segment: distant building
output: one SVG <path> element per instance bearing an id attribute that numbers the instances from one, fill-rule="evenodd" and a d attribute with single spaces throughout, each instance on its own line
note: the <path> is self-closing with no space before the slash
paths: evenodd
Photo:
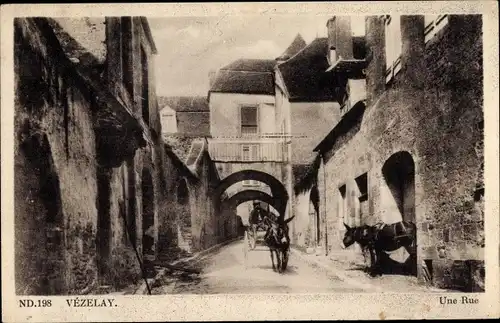
<path id="1" fill-rule="evenodd" d="M 199 137 L 206 137 L 210 136 L 210 112 L 207 98 L 202 96 L 183 96 L 165 97 L 159 96 L 158 100 L 160 108 L 160 116 L 162 124 L 162 135 L 166 136 L 173 135 Z"/>
<path id="2" fill-rule="evenodd" d="M 179 157 L 181 160 L 185 161 L 190 150 L 192 142 L 196 140 L 203 139 L 210 136 L 210 113 L 207 98 L 202 96 L 171 96 L 173 97 L 158 96 L 158 102 L 160 109 L 160 115 L 162 128 L 161 132 L 164 140 Z"/>
<path id="3" fill-rule="evenodd" d="M 276 133 L 275 121 L 274 76 L 274 68 L 277 62 L 273 59 L 266 60 L 260 59 L 240 59 L 220 69 L 213 78 L 208 97 L 210 110 L 210 153 L 216 162 L 223 178 L 235 173 L 249 169 L 262 171 L 276 178 L 281 181 L 283 177 L 282 172 L 283 162 L 282 147 L 277 139 L 272 136 Z M 249 178 L 228 188 L 227 194 L 233 195 L 243 190 L 259 190 L 270 194 L 271 190 L 268 184 Z M 251 209 L 251 202 L 240 204 L 238 214 L 243 217 L 243 222 L 247 221 L 248 214 Z"/>

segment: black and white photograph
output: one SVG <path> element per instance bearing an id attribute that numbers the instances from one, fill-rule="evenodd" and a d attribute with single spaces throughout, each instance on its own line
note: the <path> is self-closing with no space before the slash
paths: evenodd
<path id="1" fill-rule="evenodd" d="M 276 13 L 282 3 L 266 4 L 248 3 L 249 13 L 234 13 L 242 5 L 227 3 L 213 14 L 168 14 L 113 10 L 113 14 L 84 14 L 30 15 L 14 14 L 9 21 L 13 47 L 11 66 L 12 79 L 1 87 L 12 92 L 11 101 L 2 100 L 2 233 L 9 232 L 9 263 L 16 310 L 25 321 L 32 301 L 38 311 L 60 302 L 66 308 L 79 305 L 120 311 L 120 297 L 140 297 L 147 304 L 171 295 L 181 297 L 239 295 L 345 295 L 407 294 L 433 297 L 432 306 L 461 308 L 474 305 L 485 292 L 498 293 L 498 196 L 490 193 L 484 164 L 498 165 L 498 148 L 488 155 L 485 149 L 485 121 L 498 130 L 498 105 L 486 107 L 485 101 L 499 95 L 485 86 L 485 72 L 497 73 L 498 65 L 487 65 L 484 14 L 434 10 L 406 13 L 400 10 L 364 13 L 330 10 Z M 486 109 L 496 109 L 494 120 L 486 118 Z M 486 200 L 494 209 L 488 225 Z M 5 138 L 6 124 L 11 122 L 10 139 Z M 390 312 L 382 311 L 376 319 L 390 318 Z M 12 226 L 5 228 L 4 217 L 12 217 Z M 4 110 L 10 110 L 11 120 L 4 119 Z M 496 259 L 487 259 L 488 249 Z M 3 185 L 7 175 L 11 185 Z"/>

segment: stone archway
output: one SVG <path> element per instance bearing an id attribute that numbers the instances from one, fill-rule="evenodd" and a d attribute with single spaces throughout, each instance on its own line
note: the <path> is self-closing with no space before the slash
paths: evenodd
<path id="1" fill-rule="evenodd" d="M 384 164 L 382 170 L 383 176 L 388 187 L 394 199 L 394 204 L 390 211 L 399 212 L 401 220 L 410 221 L 416 223 L 415 206 L 415 165 L 412 156 L 407 151 L 401 151 L 390 156 Z"/>
<path id="2" fill-rule="evenodd" d="M 141 189 L 142 187 L 142 230 L 143 234 L 142 243 L 143 256 L 149 258 L 154 257 L 155 253 L 155 240 L 154 227 L 155 223 L 154 214 L 155 200 L 154 193 L 153 180 L 150 171 L 147 169 L 143 169 L 142 174 Z"/>
<path id="3" fill-rule="evenodd" d="M 385 206 L 394 221 L 408 221 L 417 224 L 416 220 L 415 203 L 415 165 L 412 157 L 410 153 L 406 151 L 401 151 L 394 154 L 387 159 L 382 168 L 383 177 L 392 196 L 392 201 L 388 200 Z M 410 270 L 405 272 L 413 275 L 417 275 L 417 257 L 405 257 L 404 252 L 398 256 L 395 253 L 396 261 L 392 269 L 397 268 L 400 264 L 404 264 Z M 415 245 L 417 245 L 418 237 L 418 231 L 417 233 Z"/>
<path id="4" fill-rule="evenodd" d="M 241 170 L 243 171 L 236 172 L 230 175 L 220 182 L 219 186 L 214 191 L 213 198 L 216 205 L 220 205 L 222 194 L 233 184 L 249 180 L 259 181 L 266 184 L 270 187 L 272 196 L 275 202 L 276 208 L 281 217 L 284 217 L 286 208 L 289 198 L 288 192 L 283 184 L 273 176 L 265 172 L 254 170 Z"/>
<path id="5" fill-rule="evenodd" d="M 234 195 L 225 202 L 227 206 L 233 207 L 245 202 L 253 200 L 258 200 L 268 204 L 272 206 L 277 210 L 279 205 L 272 196 L 264 192 L 257 190 L 246 190 L 239 192 Z"/>

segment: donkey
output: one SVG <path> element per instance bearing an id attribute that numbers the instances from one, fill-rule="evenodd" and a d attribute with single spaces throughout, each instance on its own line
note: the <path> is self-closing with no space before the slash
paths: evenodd
<path id="1" fill-rule="evenodd" d="M 288 223 L 295 217 L 293 216 L 286 220 L 282 220 L 281 216 L 276 222 L 268 218 L 269 225 L 264 240 L 266 244 L 270 250 L 271 259 L 272 263 L 273 271 L 277 270 L 280 274 L 286 269 L 288 261 L 290 242 Z M 276 267 L 274 260 L 274 253 L 276 256 Z"/>
<path id="2" fill-rule="evenodd" d="M 363 250 L 370 252 L 370 263 L 369 270 L 371 275 L 374 276 L 381 274 L 380 261 L 383 252 L 395 251 L 403 246 L 413 259 L 416 255 L 416 225 L 408 221 L 401 221 L 389 225 L 382 223 L 378 223 L 374 226 L 364 225 L 357 227 L 350 227 L 344 223 L 346 230 L 341 247 L 344 249 L 357 242 Z"/>

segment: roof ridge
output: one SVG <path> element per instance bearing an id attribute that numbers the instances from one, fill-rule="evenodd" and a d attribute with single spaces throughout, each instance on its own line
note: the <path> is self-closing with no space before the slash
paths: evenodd
<path id="1" fill-rule="evenodd" d="M 273 71 L 254 71 L 240 70 L 222 69 L 219 71 L 234 72 L 250 73 L 259 74 L 272 74 L 275 72 Z"/>
<path id="2" fill-rule="evenodd" d="M 296 35 L 282 54 L 275 59 L 275 60 L 279 60 L 284 57 L 285 61 L 289 59 L 299 52 L 304 48 L 308 46 L 308 44 L 307 43 L 299 32 Z M 295 50 L 294 47 L 298 46 L 299 42 L 305 44 L 295 53 L 292 52 Z M 289 58 L 285 58 L 286 57 L 289 52 L 293 53 L 290 57 Z"/>
<path id="3" fill-rule="evenodd" d="M 277 64 L 276 68 L 277 67 L 278 67 L 287 63 L 293 59 L 298 55 L 308 48 L 315 42 L 322 39 L 329 39 L 326 37 L 317 37 L 313 40 L 298 52 L 287 60 L 281 63 Z"/>

